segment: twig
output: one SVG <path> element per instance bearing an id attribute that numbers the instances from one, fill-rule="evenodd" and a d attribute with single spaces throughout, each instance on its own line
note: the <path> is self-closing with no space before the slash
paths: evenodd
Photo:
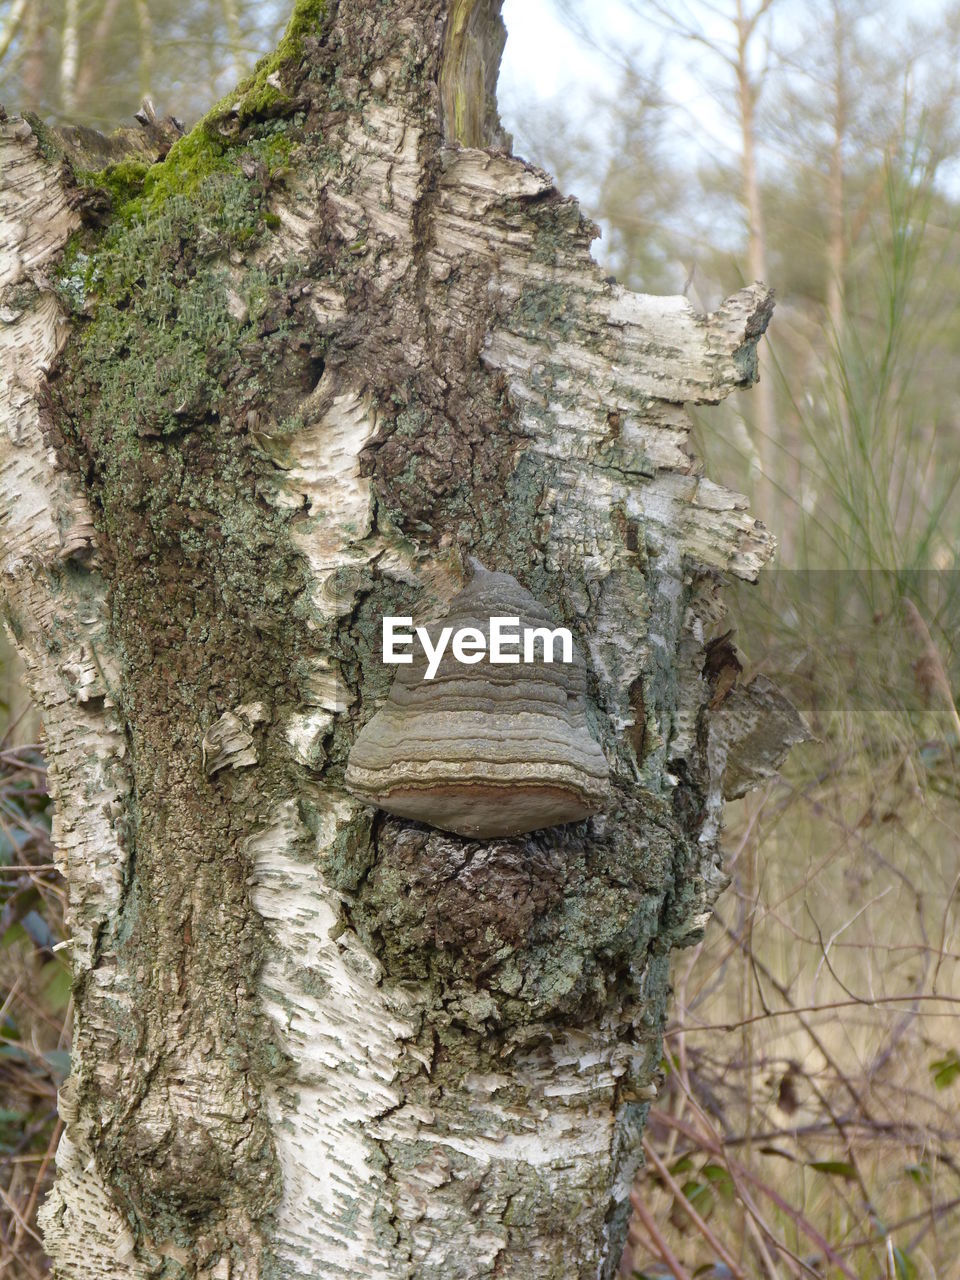
<path id="1" fill-rule="evenodd" d="M 724 1151 L 722 1140 L 717 1136 L 706 1134 L 686 1122 L 677 1120 L 662 1112 L 657 1112 L 658 1117 L 666 1124 L 676 1123 L 697 1147 L 708 1150 L 724 1161 L 735 1182 L 739 1179 L 747 1181 L 791 1218 L 798 1229 L 809 1238 L 834 1266 L 838 1268 L 848 1280 L 858 1280 L 838 1253 L 812 1224 L 777 1193 L 745 1166 L 734 1160 Z M 743 1188 L 738 1187 L 739 1194 L 761 1228 L 767 1233 L 776 1248 L 792 1259 L 808 1274 L 817 1275 L 814 1271 L 783 1244 L 766 1225 L 762 1216 L 753 1204 L 752 1199 Z M 703 1121 L 707 1123 L 702 1111 L 693 1099 L 693 1105 Z"/>
<path id="2" fill-rule="evenodd" d="M 632 1192 L 630 1198 L 632 1207 L 642 1223 L 660 1258 L 671 1271 L 676 1280 L 691 1280 L 689 1274 L 675 1256 L 659 1230 L 651 1214 L 638 1194 Z"/>
<path id="3" fill-rule="evenodd" d="M 24 1225 L 32 1219 L 36 1206 L 37 1201 L 47 1170 L 55 1152 L 63 1129 L 63 1122 L 58 1118 L 50 1139 L 44 1158 L 34 1180 L 32 1189 L 23 1213 Z M 14 1241 L 14 1249 L 18 1246 L 20 1233 L 19 1229 Z"/>
<path id="4" fill-rule="evenodd" d="M 39 1235 L 35 1232 L 23 1218 L 18 1208 L 2 1187 L 0 1187 L 0 1197 L 7 1207 L 11 1214 L 22 1230 L 27 1232 L 42 1248 L 43 1242 Z"/>
<path id="5" fill-rule="evenodd" d="M 724 1261 L 736 1280 L 747 1280 L 747 1277 L 731 1254 L 727 1251 L 695 1208 L 648 1140 L 643 1138 L 643 1148 L 645 1155 L 654 1166 L 662 1179 L 673 1195 L 676 1202 L 691 1219 L 704 1238 L 717 1255 Z"/>
<path id="6" fill-rule="evenodd" d="M 933 1001 L 960 1005 L 960 997 L 930 993 L 922 994 L 914 993 L 900 995 L 853 999 L 823 1003 L 818 1005 L 798 1006 L 753 1015 L 749 1018 L 730 1022 L 695 1025 L 691 1024 L 678 1025 L 666 1030 L 664 1036 L 705 1032 L 731 1032 L 748 1023 L 760 1022 L 768 1018 L 776 1018 L 829 1011 L 853 1007 L 875 1007 L 887 1004 L 911 1003 L 918 1001 Z"/>

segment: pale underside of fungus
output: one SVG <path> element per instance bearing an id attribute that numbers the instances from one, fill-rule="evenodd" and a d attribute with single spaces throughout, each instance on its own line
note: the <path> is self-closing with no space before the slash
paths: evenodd
<path id="1" fill-rule="evenodd" d="M 361 731 L 350 751 L 345 784 L 356 796 L 389 812 L 464 836 L 484 838 L 515 835 L 544 827 L 579 821 L 604 809 L 608 794 L 608 762 L 589 731 L 586 716 L 586 667 L 575 647 L 572 662 L 546 661 L 542 652 L 531 665 L 464 664 L 447 650 L 432 681 L 424 679 L 428 662 L 422 649 L 414 652 L 414 663 L 401 667 L 385 705 Z M 442 626 L 474 627 L 485 633 L 492 617 L 519 617 L 521 629 L 554 625 L 548 613 L 510 574 L 490 572 L 477 565 L 467 586 L 452 600 L 446 617 L 426 627 L 434 644 Z"/>

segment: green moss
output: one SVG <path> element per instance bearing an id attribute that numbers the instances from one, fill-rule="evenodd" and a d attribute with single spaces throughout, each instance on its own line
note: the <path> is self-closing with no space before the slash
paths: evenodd
<path id="1" fill-rule="evenodd" d="M 284 69 L 299 61 L 302 55 L 304 37 L 313 34 L 319 34 L 328 11 L 328 0 L 298 0 L 284 34 L 274 52 L 258 62 L 252 74 L 232 92 L 222 98 L 200 124 L 210 125 L 228 113 L 236 117 L 241 125 L 252 118 L 264 116 L 280 111 L 291 102 L 290 96 L 275 83 Z"/>
<path id="2" fill-rule="evenodd" d="M 162 163 L 152 166 L 144 179 L 142 195 L 144 213 L 150 212 L 172 195 L 189 196 L 197 192 L 201 185 L 218 172 L 223 172 L 230 166 L 226 156 L 227 147 L 223 141 L 210 135 L 205 123 L 201 121 L 191 132 L 176 142 Z"/>
<path id="3" fill-rule="evenodd" d="M 267 73 L 301 57 L 304 36 L 318 33 L 327 15 L 328 7 L 328 0 L 298 0 L 283 36 L 274 54 L 260 62 L 257 67 L 264 69 Z"/>
<path id="4" fill-rule="evenodd" d="M 134 159 L 113 163 L 102 170 L 77 173 L 81 185 L 99 187 L 111 193 L 115 217 L 127 223 L 152 215 L 169 197 L 195 195 L 213 178 L 236 167 L 238 154 L 250 146 L 244 130 L 256 121 L 282 114 L 293 101 L 277 84 L 283 70 L 301 59 L 304 36 L 320 30 L 327 11 L 327 0 L 300 0 L 276 51 L 259 62 L 252 75 L 221 99 L 188 134 L 177 140 L 163 160 L 153 165 Z M 269 124 L 259 152 L 270 176 L 286 164 L 293 146 L 289 138 L 278 132 L 270 132 Z M 61 159 L 63 153 L 54 135 L 38 120 L 30 120 L 42 151 Z M 231 127 L 223 127 L 228 119 Z"/>
<path id="5" fill-rule="evenodd" d="M 282 132 L 274 132 L 266 135 L 262 141 L 262 148 L 263 158 L 271 176 L 278 174 L 288 163 L 293 147 L 293 143 L 288 135 Z"/>
<path id="6" fill-rule="evenodd" d="M 134 159 L 130 159 L 110 165 L 98 174 L 90 175 L 97 185 L 104 187 L 110 192 L 115 208 L 120 207 L 141 194 L 146 177 L 151 167 L 148 163 Z"/>
<path id="7" fill-rule="evenodd" d="M 43 157 L 53 163 L 61 163 L 65 155 L 64 147 L 54 132 L 43 121 L 39 116 L 32 112 L 25 112 L 24 117 L 37 140 L 38 148 Z"/>

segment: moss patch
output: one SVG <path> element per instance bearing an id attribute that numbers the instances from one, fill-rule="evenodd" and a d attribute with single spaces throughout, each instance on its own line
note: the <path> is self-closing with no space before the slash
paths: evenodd
<path id="1" fill-rule="evenodd" d="M 276 51 L 259 61 L 252 74 L 230 93 L 224 96 L 185 136 L 177 140 L 163 160 L 151 165 L 136 159 L 122 160 L 98 171 L 81 171 L 75 175 L 82 186 L 104 189 L 111 197 L 115 216 L 126 222 L 150 216 L 171 196 L 191 196 L 214 175 L 230 171 L 239 148 L 248 146 L 247 129 L 258 121 L 288 116 L 296 111 L 298 103 L 293 86 L 308 36 L 321 36 L 329 7 L 328 0 L 299 0 Z M 262 156 L 271 171 L 286 162 L 292 145 L 281 131 L 268 131 Z M 63 153 L 51 131 L 38 120 L 31 122 L 44 154 L 54 148 L 59 159 Z"/>

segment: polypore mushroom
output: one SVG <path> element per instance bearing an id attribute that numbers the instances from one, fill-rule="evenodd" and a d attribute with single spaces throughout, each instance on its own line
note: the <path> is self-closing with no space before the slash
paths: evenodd
<path id="1" fill-rule="evenodd" d="M 495 665 L 486 660 L 467 666 L 447 648 L 432 679 L 426 679 L 427 658 L 415 645 L 412 665 L 401 666 L 385 705 L 360 732 L 349 755 L 345 784 L 354 795 L 391 813 L 462 835 L 486 838 L 519 834 L 543 827 L 578 821 L 603 809 L 608 796 L 608 766 L 602 750 L 589 731 L 585 715 L 586 673 L 583 658 L 574 647 L 571 661 L 545 661 L 543 647 L 533 662 Z M 425 628 L 435 648 L 442 627 L 474 628 L 488 635 L 491 617 L 520 618 L 520 629 L 554 627 L 547 612 L 510 574 L 489 572 L 473 561 L 473 577 L 451 603 L 446 617 Z"/>

